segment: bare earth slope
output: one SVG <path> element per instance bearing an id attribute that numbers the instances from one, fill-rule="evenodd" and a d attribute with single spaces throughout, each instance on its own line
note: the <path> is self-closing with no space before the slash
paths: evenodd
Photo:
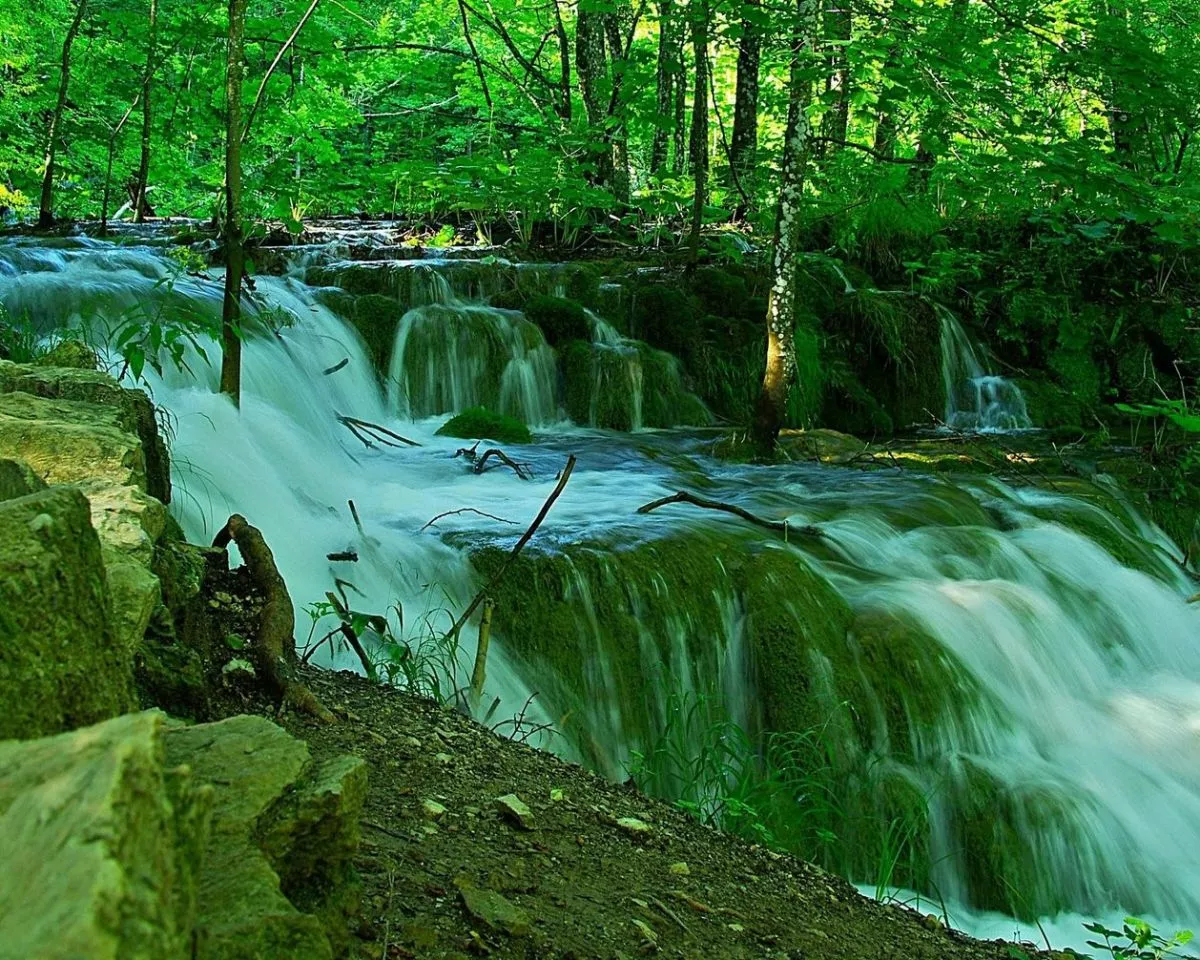
<path id="1" fill-rule="evenodd" d="M 280 718 L 286 728 L 308 741 L 315 759 L 349 751 L 368 760 L 370 781 L 358 866 L 363 882 L 362 914 L 352 955 L 367 958 L 616 958 L 650 955 L 678 958 L 787 958 L 791 960 L 1003 960 L 1036 955 L 1032 947 L 978 942 L 944 929 L 935 919 L 863 898 L 846 883 L 809 865 L 706 828 L 673 807 L 498 735 L 451 711 L 350 674 L 305 669 L 303 680 L 340 718 L 330 726 L 293 713 Z M 514 793 L 530 813 L 501 809 L 496 800 Z"/>

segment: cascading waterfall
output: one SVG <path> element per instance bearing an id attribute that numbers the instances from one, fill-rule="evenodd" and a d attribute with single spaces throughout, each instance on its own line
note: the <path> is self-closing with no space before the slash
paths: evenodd
<path id="1" fill-rule="evenodd" d="M 946 396 L 945 424 L 951 428 L 984 432 L 1000 432 L 1028 428 L 1032 426 L 1020 388 L 1007 378 L 986 372 L 975 346 L 951 310 L 939 304 L 934 304 L 941 324 L 942 374 Z"/>
<path id="2" fill-rule="evenodd" d="M 982 932 L 1012 934 L 1015 920 L 957 910 L 955 902 L 1034 915 L 1113 917 L 1133 909 L 1171 929 L 1200 923 L 1200 617 L 1176 548 L 1102 485 L 1081 483 L 1072 494 L 1009 488 L 995 480 L 949 481 L 794 464 L 770 468 L 715 463 L 685 434 L 627 438 L 572 431 L 546 434 L 523 453 L 537 479 L 526 483 L 504 470 L 476 476 L 451 456 L 460 442 L 434 436 L 433 406 L 489 402 L 543 424 L 555 421 L 553 355 L 519 313 L 459 304 L 432 280 L 430 301 L 407 312 L 397 335 L 392 374 L 407 390 L 385 399 L 359 336 L 296 278 L 258 278 L 258 296 L 283 327 L 247 339 L 241 411 L 216 392 L 216 366 L 189 355 L 190 374 L 170 368 L 147 384 L 171 418 L 175 514 L 190 537 L 203 543 L 234 509 L 263 529 L 296 602 L 299 627 L 337 575 L 354 581 L 356 604 L 372 613 L 401 602 L 407 623 L 444 627 L 543 502 L 568 450 L 581 457 L 570 487 L 505 583 L 486 688 L 509 717 L 538 689 L 531 715 L 558 721 L 563 734 L 548 743 L 617 777 L 666 725 L 672 695 L 709 695 L 745 730 L 822 727 L 836 746 L 838 802 L 855 813 L 827 859 L 854 879 L 869 880 L 880 832 L 907 810 L 919 810 L 928 872 L 916 879 Z M 165 305 L 214 320 L 220 311 L 220 280 L 177 275 L 160 249 L 77 240 L 57 247 L 29 242 L 0 245 L 0 302 L 47 333 L 56 324 L 110 328 L 132 312 Z M 710 496 L 826 531 L 822 540 L 778 539 L 728 519 L 673 508 L 638 517 L 635 507 L 693 482 L 700 473 Z M 366 449 L 336 422 L 338 413 L 388 425 L 425 445 L 417 449 Z M 476 349 L 522 357 L 537 388 L 522 392 L 525 374 L 467 388 Z M 981 392 L 974 427 L 1021 426 L 1010 397 L 1006 422 Z M 981 367 L 945 320 L 947 341 L 969 381 Z M 325 558 L 349 547 L 361 555 L 350 573 Z M 465 505 L 512 523 L 464 512 L 422 529 L 433 516 Z M 620 346 L 619 336 L 596 325 L 595 346 Z M 352 498 L 363 521 L 361 534 L 344 506 Z M 1061 945 L 1082 939 L 1063 921 Z"/>

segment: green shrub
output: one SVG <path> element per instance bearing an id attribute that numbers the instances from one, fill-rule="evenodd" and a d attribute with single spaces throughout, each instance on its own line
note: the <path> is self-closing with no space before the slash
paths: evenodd
<path id="1" fill-rule="evenodd" d="M 477 406 L 466 410 L 451 418 L 437 430 L 437 435 L 449 436 L 465 439 L 489 439 L 504 443 L 532 443 L 532 436 L 527 426 L 515 418 L 507 415 L 496 413 L 482 406 Z"/>

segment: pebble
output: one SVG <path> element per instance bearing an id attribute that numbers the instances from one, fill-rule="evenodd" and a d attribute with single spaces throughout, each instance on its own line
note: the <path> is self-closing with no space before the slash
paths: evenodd
<path id="1" fill-rule="evenodd" d="M 497 808 L 503 817 L 525 830 L 536 830 L 536 822 L 532 810 L 515 794 L 509 794 L 497 798 L 496 803 Z"/>
<path id="2" fill-rule="evenodd" d="M 681 876 L 689 876 L 691 871 L 687 863 L 682 861 L 673 863 L 669 867 L 669 871 L 672 875 Z"/>
<path id="3" fill-rule="evenodd" d="M 443 805 L 432 799 L 425 799 L 422 803 L 422 812 L 424 817 L 431 820 L 438 820 L 446 814 L 447 808 Z"/>
<path id="4" fill-rule="evenodd" d="M 650 835 L 653 831 L 651 825 L 640 819 L 633 817 L 621 817 L 616 820 L 617 827 L 632 836 L 639 837 L 645 837 Z"/>

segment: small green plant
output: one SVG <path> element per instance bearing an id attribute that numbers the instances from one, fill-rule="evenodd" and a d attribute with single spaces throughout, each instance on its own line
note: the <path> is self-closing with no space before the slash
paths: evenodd
<path id="1" fill-rule="evenodd" d="M 1155 960 L 1178 955 L 1177 950 L 1193 941 L 1192 931 L 1180 931 L 1168 940 L 1156 933 L 1150 925 L 1144 921 L 1133 917 L 1125 917 L 1122 930 L 1112 930 L 1097 922 L 1083 925 L 1086 930 L 1103 938 L 1103 942 L 1088 940 L 1088 946 L 1104 951 L 1116 960 Z"/>

